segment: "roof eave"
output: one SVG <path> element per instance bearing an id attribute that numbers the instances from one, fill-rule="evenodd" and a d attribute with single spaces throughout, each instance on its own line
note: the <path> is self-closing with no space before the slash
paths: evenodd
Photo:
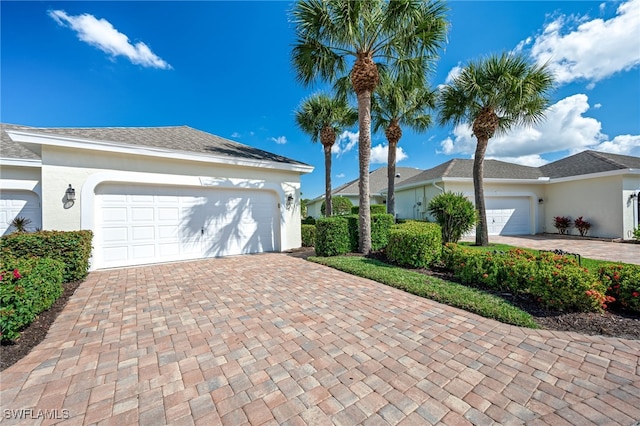
<path id="1" fill-rule="evenodd" d="M 177 159 L 248 167 L 265 168 L 301 173 L 302 174 L 311 173 L 315 167 L 309 165 L 301 164 L 281 163 L 268 160 L 256 160 L 222 156 L 202 153 L 198 154 L 157 147 L 142 146 L 106 141 L 102 141 L 79 138 L 12 130 L 4 130 L 14 142 L 21 143 L 34 152 L 38 152 L 42 145 L 107 152 L 163 158 Z"/>
<path id="2" fill-rule="evenodd" d="M 550 183 L 558 183 L 574 181 L 588 179 L 592 179 L 606 177 L 610 177 L 624 175 L 640 175 L 640 169 L 634 168 L 627 168 L 623 169 L 594 173 L 564 177 L 556 178 L 551 178 Z"/>
<path id="3" fill-rule="evenodd" d="M 31 167 L 35 167 L 39 168 L 42 164 L 41 160 L 16 158 L 0 157 L 0 165 L 3 166 Z"/>

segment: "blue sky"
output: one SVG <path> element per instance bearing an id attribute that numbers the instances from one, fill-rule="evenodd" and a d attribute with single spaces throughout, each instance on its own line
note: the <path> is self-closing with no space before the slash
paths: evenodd
<path id="1" fill-rule="evenodd" d="M 310 143 L 309 137 L 297 129 L 292 114 L 303 99 L 322 87 L 306 88 L 297 83 L 290 59 L 294 30 L 287 17 L 293 3 L 284 1 L 106 2 L 1 1 L 0 120 L 5 123 L 45 127 L 152 126 L 186 125 L 311 164 L 316 171 L 301 178 L 304 196 L 311 199 L 323 193 L 324 167 L 321 147 Z M 447 82 L 467 62 L 489 54 L 520 50 L 534 61 L 548 61 L 559 81 L 545 122 L 536 128 L 520 129 L 490 141 L 487 157 L 536 166 L 588 149 L 640 156 L 640 0 L 617 2 L 571 1 L 449 1 L 449 39 L 430 81 L 434 87 Z M 476 144 L 467 125 L 434 127 L 419 135 L 406 129 L 400 143 L 399 166 L 427 169 L 453 158 L 471 158 Z M 334 150 L 332 178 L 334 186 L 358 178 L 356 127 L 342 134 Z M 372 137 L 372 169 L 385 165 L 387 141 L 381 133 Z"/>

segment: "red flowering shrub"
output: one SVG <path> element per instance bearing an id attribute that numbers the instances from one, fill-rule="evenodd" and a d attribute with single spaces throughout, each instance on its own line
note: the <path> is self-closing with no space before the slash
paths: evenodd
<path id="1" fill-rule="evenodd" d="M 583 219 L 582 215 L 574 220 L 574 226 L 579 232 L 581 236 L 586 236 L 591 226 L 592 226 L 590 222 L 583 220 Z"/>
<path id="2" fill-rule="evenodd" d="M 636 312 L 640 312 L 640 265 L 610 265 L 599 269 L 599 278 L 604 284 L 607 289 L 606 295 L 615 298 L 615 304 L 619 307 Z"/>
<path id="3" fill-rule="evenodd" d="M 614 296 L 605 294 L 606 288 L 598 278 L 586 269 L 579 266 L 574 258 L 546 252 L 537 254 L 520 249 L 515 249 L 505 253 L 493 253 L 466 248 L 455 244 L 447 244 L 445 248 L 443 257 L 445 264 L 466 285 L 481 284 L 493 289 L 513 292 L 517 294 L 529 294 L 543 306 L 564 311 L 576 311 L 597 312 L 607 308 L 607 303 L 613 302 Z"/>
<path id="4" fill-rule="evenodd" d="M 567 233 L 567 229 L 571 226 L 571 220 L 569 217 L 563 216 L 558 216 L 554 217 L 554 225 L 558 230 L 560 234 L 565 234 Z"/>

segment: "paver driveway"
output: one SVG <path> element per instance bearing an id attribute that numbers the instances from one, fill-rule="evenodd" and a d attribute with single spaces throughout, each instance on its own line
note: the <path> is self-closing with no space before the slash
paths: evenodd
<path id="1" fill-rule="evenodd" d="M 68 417 L 65 424 L 250 424 L 436 424 L 614 424 L 631 425 L 640 419 L 640 342 L 556 332 L 528 330 L 505 325 L 283 254 L 267 254 L 95 272 L 81 285 L 44 340 L 31 354 L 2 373 L 1 397 L 4 424 L 16 424 L 15 415 Z M 21 423 L 37 424 L 32 417 Z"/>

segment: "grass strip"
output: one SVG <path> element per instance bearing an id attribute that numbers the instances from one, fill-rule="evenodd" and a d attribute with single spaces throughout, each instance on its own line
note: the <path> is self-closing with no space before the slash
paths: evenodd
<path id="1" fill-rule="evenodd" d="M 395 266 L 376 260 L 358 256 L 336 256 L 332 257 L 309 257 L 307 260 L 320 264 L 357 276 L 373 280 L 398 289 L 451 306 L 508 324 L 532 328 L 539 328 L 530 314 L 512 305 L 503 299 L 488 293 L 456 283 L 447 281 Z"/>

